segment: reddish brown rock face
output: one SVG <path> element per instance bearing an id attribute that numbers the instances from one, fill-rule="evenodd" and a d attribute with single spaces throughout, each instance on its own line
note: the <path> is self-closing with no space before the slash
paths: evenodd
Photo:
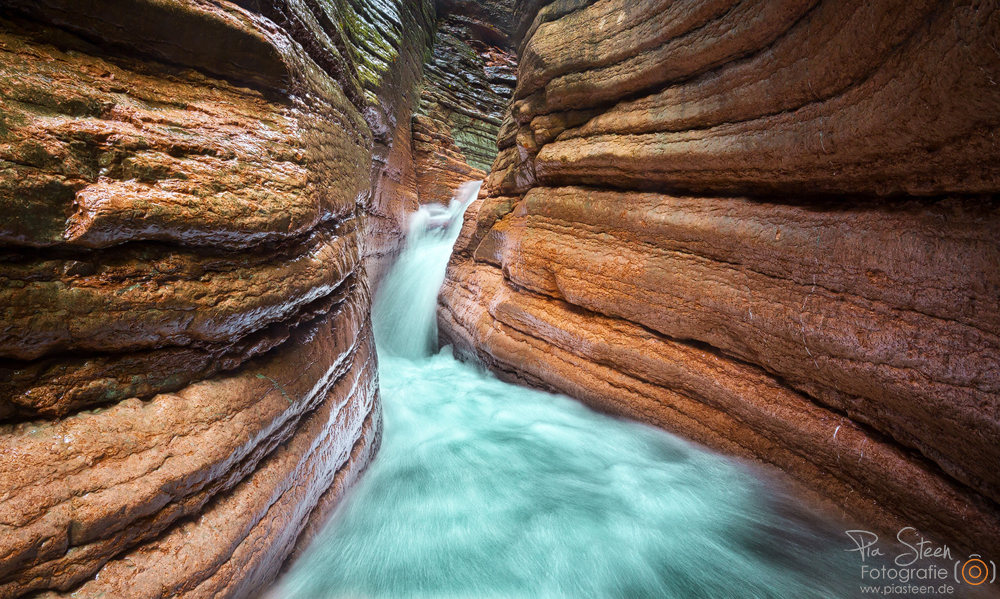
<path id="1" fill-rule="evenodd" d="M 1000 123 L 1000 57 L 993 47 L 999 21 L 997 3 L 797 2 L 610 2 L 523 3 L 517 92 L 484 193 L 468 212 L 441 300 L 439 317 L 443 338 L 511 379 L 567 393 L 601 409 L 656 424 L 727 452 L 776 465 L 853 518 L 890 532 L 907 525 L 971 551 L 1000 553 L 1000 484 L 996 438 L 1000 438 L 1000 209 L 993 194 L 1000 191 L 1000 151 L 993 141 Z"/>
<path id="2" fill-rule="evenodd" d="M 413 189 L 409 109 L 433 22 L 432 3 L 358 3 L 339 8 L 253 2 L 252 12 L 225 2 L 10 2 L 0 14 L 0 205 L 6 214 L 0 235 L 0 598 L 27 595 L 90 597 L 246 597 L 260 592 L 318 527 L 377 451 L 381 428 L 375 350 L 369 322 L 371 278 L 365 266 L 376 262 L 382 240 L 400 235 L 378 226 L 379 206 L 402 212 L 407 179 Z"/>

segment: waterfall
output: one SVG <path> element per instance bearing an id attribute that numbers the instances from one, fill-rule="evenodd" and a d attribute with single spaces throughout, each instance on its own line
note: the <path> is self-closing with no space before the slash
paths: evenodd
<path id="1" fill-rule="evenodd" d="M 373 325 L 380 354 L 411 358 L 429 356 L 437 344 L 436 307 L 438 294 L 444 281 L 446 268 L 452 249 L 461 229 L 465 210 L 478 195 L 482 181 L 463 183 L 447 207 L 436 204 L 424 205 L 411 216 L 404 250 L 381 285 L 373 307 Z"/>
<path id="2" fill-rule="evenodd" d="M 462 212 L 479 190 L 477 183 L 464 186 L 449 207 L 424 207 L 413 217 L 405 249 L 384 283 L 374 309 L 385 423 L 382 448 L 363 478 L 336 509 L 328 524 L 273 592 L 273 596 L 292 599 L 405 598 L 542 598 L 577 599 L 590 597 L 827 599 L 856 596 L 860 582 L 843 527 L 820 517 L 753 466 L 718 455 L 655 428 L 602 415 L 569 398 L 506 384 L 472 365 L 454 360 L 447 348 L 433 354 L 435 306 L 449 254 L 462 224 Z"/>

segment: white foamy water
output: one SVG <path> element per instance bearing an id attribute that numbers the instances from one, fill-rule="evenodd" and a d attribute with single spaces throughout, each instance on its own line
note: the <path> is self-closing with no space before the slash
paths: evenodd
<path id="1" fill-rule="evenodd" d="M 326 528 L 275 591 L 276 596 L 306 599 L 337 598 L 759 598 L 824 599 L 859 596 L 859 564 L 841 527 L 817 517 L 747 465 L 715 454 L 654 428 L 597 414 L 572 399 L 503 383 L 475 366 L 454 360 L 448 348 L 436 354 L 435 303 L 465 208 L 478 191 L 478 183 L 464 187 L 450 207 L 423 207 L 414 218 L 407 247 L 380 290 L 374 311 L 385 422 L 383 447 L 366 474 L 334 514 Z"/>
<path id="2" fill-rule="evenodd" d="M 465 210 L 478 195 L 482 181 L 463 183 L 447 208 L 437 204 L 424 205 L 410 217 L 409 232 L 404 250 L 381 285 L 375 301 L 372 318 L 380 355 L 415 358 L 428 356 L 437 344 L 437 327 L 434 315 L 437 298 L 445 277 L 446 268 L 452 249 L 461 229 Z"/>

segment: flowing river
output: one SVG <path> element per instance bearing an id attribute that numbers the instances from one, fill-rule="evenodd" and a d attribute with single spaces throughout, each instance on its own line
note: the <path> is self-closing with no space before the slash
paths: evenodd
<path id="1" fill-rule="evenodd" d="M 456 361 L 448 348 L 432 354 L 436 342 L 435 303 L 466 206 L 478 191 L 478 184 L 467 184 L 450 207 L 424 207 L 415 215 L 405 251 L 381 287 L 373 313 L 379 356 L 385 423 L 381 452 L 308 550 L 274 591 L 274 597 L 311 599 L 336 598 L 753 598 L 826 599 L 858 596 L 860 579 L 856 554 L 845 552 L 844 525 L 818 518 L 751 465 L 713 453 L 657 429 L 596 413 L 572 399 L 504 383 L 473 365 Z"/>

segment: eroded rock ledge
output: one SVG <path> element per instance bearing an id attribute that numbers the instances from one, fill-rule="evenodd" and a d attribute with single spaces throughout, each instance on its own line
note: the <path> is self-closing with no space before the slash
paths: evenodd
<path id="1" fill-rule="evenodd" d="M 7 214 L 0 233 L 0 596 L 244 597 L 259 593 L 309 537 L 377 451 L 381 425 L 374 345 L 369 321 L 371 277 L 383 248 L 399 234 L 379 225 L 379 203 L 412 164 L 409 141 L 412 101 L 436 18 L 433 2 L 351 2 L 95 1 L 5 2 L 0 21 L 0 206 Z"/>
<path id="2" fill-rule="evenodd" d="M 996 3 L 882 1 L 850 4 L 795 0 L 766 2 L 564 1 L 519 3 L 520 58 L 516 96 L 499 138 L 500 151 L 480 198 L 469 210 L 441 299 L 439 321 L 444 339 L 509 378 L 569 394 L 607 411 L 649 422 L 726 452 L 778 466 L 851 518 L 892 533 L 906 525 L 970 551 L 1000 554 L 1000 456 L 996 442 L 1000 435 L 1000 206 L 1000 149 L 993 143 L 1000 121 L 1000 59 L 992 45 L 1000 20 Z"/>

